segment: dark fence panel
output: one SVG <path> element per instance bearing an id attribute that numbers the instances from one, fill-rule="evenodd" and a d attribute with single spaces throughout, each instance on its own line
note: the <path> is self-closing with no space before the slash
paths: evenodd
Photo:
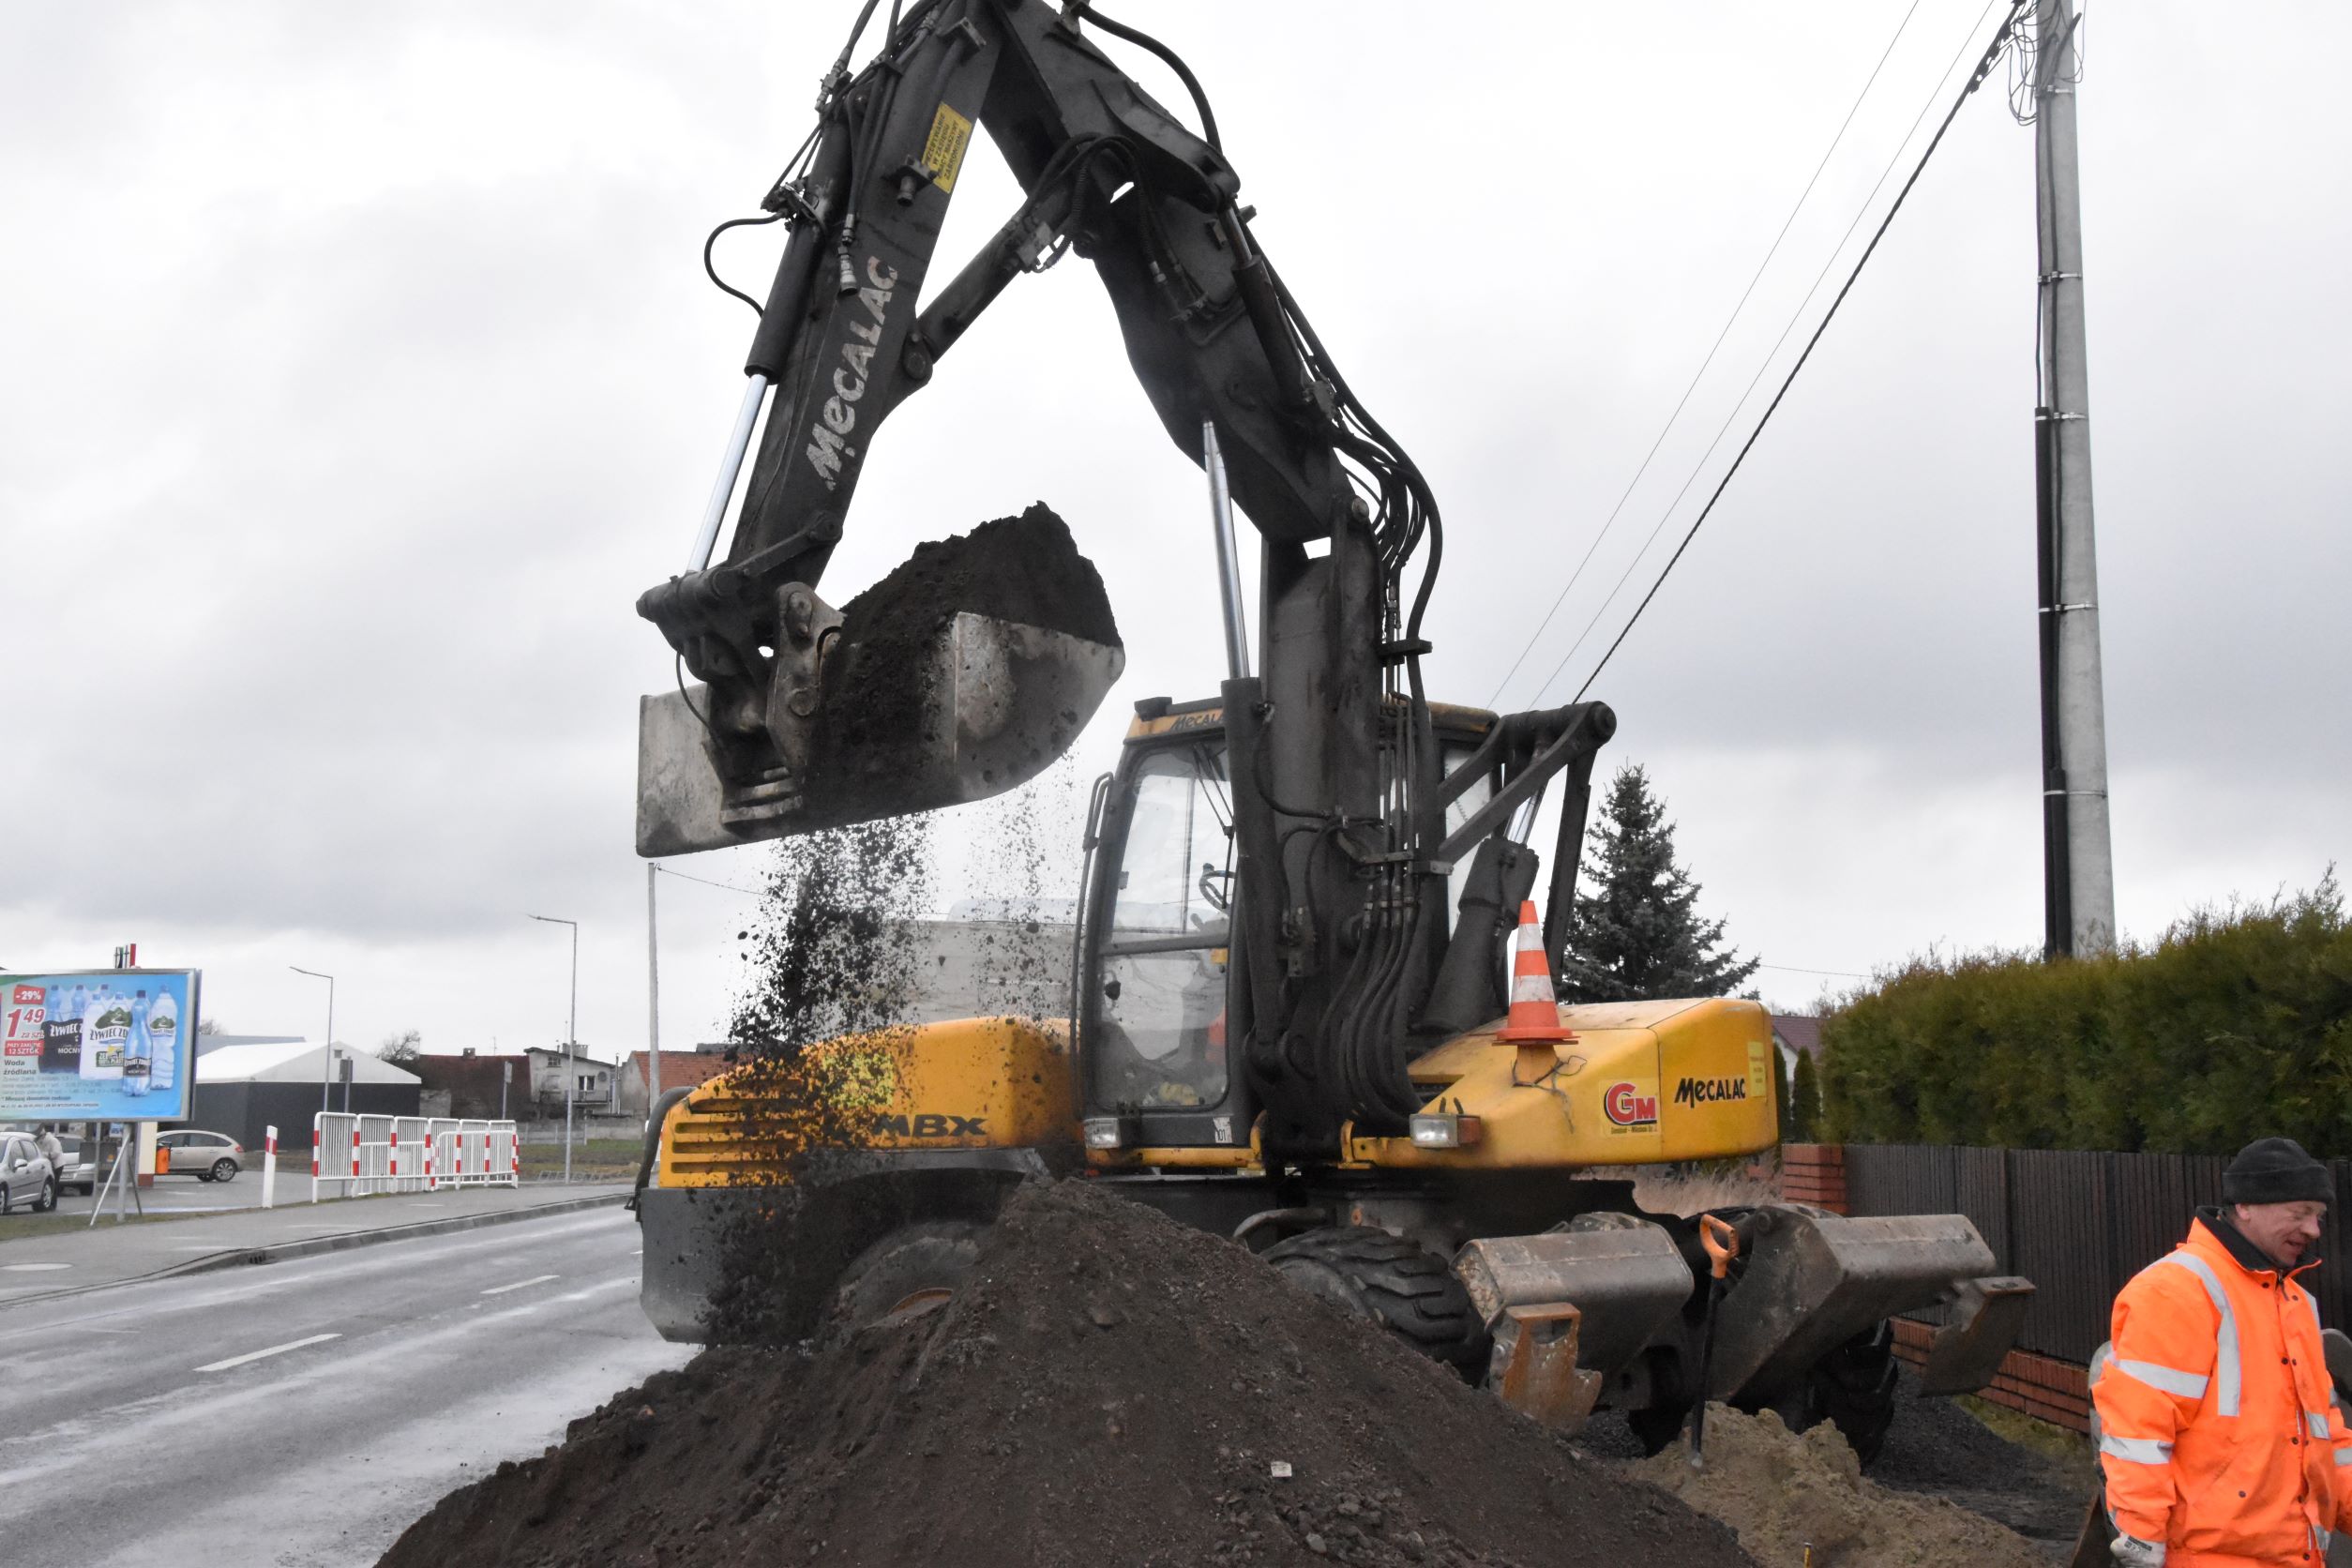
<path id="1" fill-rule="evenodd" d="M 2075 1151 L 2005 1150 L 1917 1145 L 1847 1145 L 1844 1155 L 1849 1212 L 1858 1215 L 1958 1212 L 1973 1221 L 1994 1253 L 1997 1272 L 2023 1274 L 2038 1288 L 2017 1348 L 2083 1364 L 2107 1337 L 2113 1297 L 2133 1275 L 2180 1242 L 2195 1207 L 2220 1203 L 2224 1157 Z M 2352 1161 L 2329 1161 L 2338 1193 L 2318 1247 L 2324 1262 L 2307 1278 L 2330 1326 L 2346 1325 L 2352 1275 L 2344 1210 L 2352 1199 Z"/>

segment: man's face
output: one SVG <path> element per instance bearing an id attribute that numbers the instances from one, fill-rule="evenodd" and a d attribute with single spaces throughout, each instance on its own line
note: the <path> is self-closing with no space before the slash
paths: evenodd
<path id="1" fill-rule="evenodd" d="M 2294 1202 L 2235 1205 L 2233 1218 L 2239 1232 L 2282 1267 L 2292 1267 L 2319 1238 L 2327 1206 L 2319 1201 L 2299 1200 Z"/>

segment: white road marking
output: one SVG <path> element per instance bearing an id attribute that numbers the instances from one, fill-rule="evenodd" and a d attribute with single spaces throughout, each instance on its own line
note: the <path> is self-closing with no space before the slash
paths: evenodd
<path id="1" fill-rule="evenodd" d="M 200 1373 L 221 1371 L 260 1360 L 341 1337 L 339 1333 L 323 1333 L 278 1346 L 199 1366 L 193 1370 Z"/>
<path id="2" fill-rule="evenodd" d="M 547 1274 L 508 1284 L 481 1290 L 479 1294 L 486 1296 L 492 1296 L 561 1278 L 557 1274 Z"/>
<path id="3" fill-rule="evenodd" d="M 40 1272 L 70 1269 L 74 1265 L 65 1262 L 32 1262 L 0 1265 L 0 1272 Z"/>

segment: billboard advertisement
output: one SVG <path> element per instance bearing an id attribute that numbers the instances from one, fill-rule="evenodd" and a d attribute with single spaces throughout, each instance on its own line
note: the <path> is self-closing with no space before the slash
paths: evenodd
<path id="1" fill-rule="evenodd" d="M 187 1119 L 193 1078 L 201 972 L 131 969 L 36 973 L 0 973 L 0 1121 L 172 1121 Z"/>

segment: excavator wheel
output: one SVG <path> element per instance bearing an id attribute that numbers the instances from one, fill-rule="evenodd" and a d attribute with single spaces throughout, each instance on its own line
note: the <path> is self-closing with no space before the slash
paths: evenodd
<path id="1" fill-rule="evenodd" d="M 845 1269 L 834 1300 L 834 1319 L 854 1330 L 873 1327 L 888 1319 L 909 1318 L 944 1303 L 969 1275 L 975 1263 L 986 1226 L 967 1221 L 933 1221 L 901 1227 L 872 1244 Z"/>
<path id="2" fill-rule="evenodd" d="M 1396 1235 L 1369 1227 L 1325 1227 L 1305 1231 L 1271 1246 L 1260 1256 L 1294 1284 L 1343 1309 L 1376 1321 L 1424 1354 L 1451 1366 L 1470 1381 L 1484 1374 L 1489 1348 L 1487 1333 L 1465 1289 L 1446 1260 Z"/>

